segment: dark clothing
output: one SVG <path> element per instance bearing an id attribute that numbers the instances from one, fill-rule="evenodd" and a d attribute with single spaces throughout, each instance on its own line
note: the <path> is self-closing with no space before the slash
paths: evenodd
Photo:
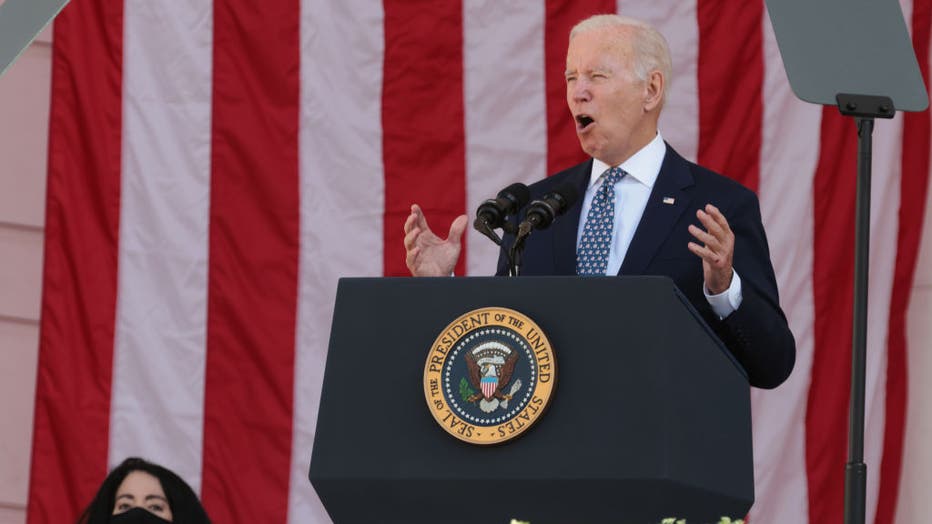
<path id="1" fill-rule="evenodd" d="M 789 376 L 795 361 L 795 342 L 779 303 L 777 287 L 756 195 L 736 182 L 686 160 L 667 145 L 667 151 L 644 212 L 621 267 L 619 275 L 662 275 L 670 277 L 747 371 L 750 385 L 761 388 L 774 388 Z M 576 242 L 584 192 L 589 182 L 593 162 L 589 160 L 530 186 L 532 201 L 567 184 L 577 187 L 580 197 L 574 205 L 548 229 L 532 233 L 525 244 L 520 275 L 576 275 Z M 689 223 L 703 228 L 695 213 L 708 203 L 715 205 L 727 219 L 735 236 L 734 267 L 741 279 L 742 301 L 739 308 L 723 320 L 719 320 L 704 297 L 702 260 L 688 250 L 687 244 L 695 239 L 687 230 Z M 507 274 L 507 262 L 503 251 L 499 260 L 498 275 Z M 506 237 L 505 247 L 510 247 L 514 237 Z M 674 198 L 674 204 L 664 203 L 664 198 Z"/>

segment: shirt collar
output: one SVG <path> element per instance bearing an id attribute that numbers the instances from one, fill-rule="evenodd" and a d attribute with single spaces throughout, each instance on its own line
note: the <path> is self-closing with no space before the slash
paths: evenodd
<path id="1" fill-rule="evenodd" d="M 651 190 L 659 174 L 666 151 L 666 146 L 659 130 L 653 140 L 618 166 L 632 178 L 644 185 Z M 588 188 L 593 187 L 605 171 L 613 167 L 593 157 L 593 164 Z"/>

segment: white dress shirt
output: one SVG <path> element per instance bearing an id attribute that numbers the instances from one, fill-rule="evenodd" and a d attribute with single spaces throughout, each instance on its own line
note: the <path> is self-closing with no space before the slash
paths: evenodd
<path id="1" fill-rule="evenodd" d="M 627 173 L 615 184 L 615 210 L 611 244 L 607 264 L 606 274 L 613 275 L 618 274 L 661 168 L 666 151 L 666 146 L 659 131 L 654 139 L 618 166 Z M 703 292 L 713 310 L 721 319 L 729 315 L 739 307 L 742 299 L 740 277 L 735 271 L 729 289 L 719 295 L 710 295 L 707 288 L 703 285 Z M 604 179 L 603 174 L 612 167 L 597 159 L 593 159 L 590 181 L 585 193 L 577 235 L 577 250 L 593 199 Z"/>

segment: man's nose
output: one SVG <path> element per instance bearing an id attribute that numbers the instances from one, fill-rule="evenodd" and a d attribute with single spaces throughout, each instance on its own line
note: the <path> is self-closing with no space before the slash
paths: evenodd
<path id="1" fill-rule="evenodd" d="M 591 100 L 591 92 L 588 83 L 584 80 L 580 79 L 573 83 L 575 84 L 571 88 L 571 93 L 573 101 L 580 102 L 586 102 Z"/>

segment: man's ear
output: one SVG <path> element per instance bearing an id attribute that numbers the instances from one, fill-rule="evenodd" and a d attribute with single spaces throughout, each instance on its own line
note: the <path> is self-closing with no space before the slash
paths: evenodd
<path id="1" fill-rule="evenodd" d="M 650 112 L 659 107 L 662 103 L 666 85 L 665 79 L 662 73 L 658 70 L 654 70 L 649 73 L 645 83 L 644 112 Z"/>

